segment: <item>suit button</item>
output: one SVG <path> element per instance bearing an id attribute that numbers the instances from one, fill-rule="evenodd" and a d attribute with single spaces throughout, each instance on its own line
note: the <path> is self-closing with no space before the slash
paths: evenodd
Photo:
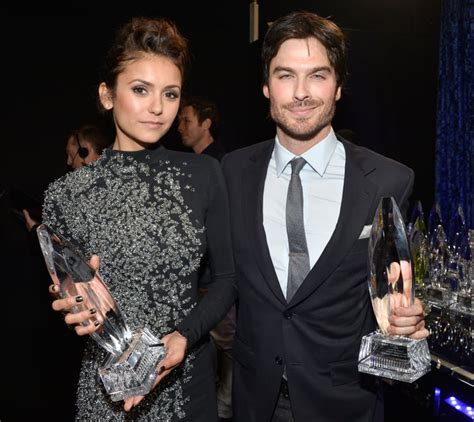
<path id="1" fill-rule="evenodd" d="M 283 360 L 280 356 L 276 356 L 275 358 L 275 362 L 276 364 L 281 366 L 282 364 L 283 366 Z"/>
<path id="2" fill-rule="evenodd" d="M 286 309 L 283 313 L 284 318 L 288 319 L 288 320 L 292 318 L 293 314 L 291 311 L 287 310 Z"/>

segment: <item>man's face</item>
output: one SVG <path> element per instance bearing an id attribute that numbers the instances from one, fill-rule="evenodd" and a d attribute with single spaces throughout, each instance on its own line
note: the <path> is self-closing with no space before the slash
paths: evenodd
<path id="1" fill-rule="evenodd" d="M 66 148 L 67 161 L 67 165 L 75 169 L 79 168 L 83 166 L 83 162 L 84 160 L 79 156 L 78 151 L 79 146 L 74 136 L 70 136 L 67 143 Z"/>
<path id="2" fill-rule="evenodd" d="M 182 110 L 179 116 L 179 123 L 178 130 L 181 136 L 183 145 L 191 148 L 197 144 L 201 140 L 205 133 L 205 128 L 199 123 L 198 118 L 192 106 L 185 106 Z"/>
<path id="3" fill-rule="evenodd" d="M 66 147 L 67 165 L 73 169 L 76 169 L 88 164 L 93 161 L 94 161 L 100 157 L 89 142 L 83 139 L 81 142 L 81 146 L 87 149 L 89 154 L 84 158 L 80 157 L 78 152 L 79 146 L 74 136 L 70 136 L 67 143 Z"/>
<path id="4" fill-rule="evenodd" d="M 268 83 L 263 87 L 263 94 L 270 99 L 270 109 L 272 118 L 277 125 L 277 133 L 281 140 L 289 139 L 300 141 L 321 140 L 328 134 L 335 111 L 335 103 L 340 97 L 341 88 L 337 86 L 335 72 L 329 61 L 325 47 L 315 38 L 306 39 L 290 39 L 282 43 L 277 54 L 270 63 Z"/>

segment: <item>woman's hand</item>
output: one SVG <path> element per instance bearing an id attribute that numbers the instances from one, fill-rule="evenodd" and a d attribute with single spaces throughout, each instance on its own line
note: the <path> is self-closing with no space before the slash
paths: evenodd
<path id="1" fill-rule="evenodd" d="M 172 370 L 181 364 L 185 356 L 187 344 L 187 339 L 178 332 L 174 331 L 161 339 L 167 349 L 167 353 L 164 359 L 159 364 L 157 370 L 157 375 L 152 389 L 161 382 L 161 380 L 171 373 Z M 129 411 L 143 400 L 144 396 L 134 396 L 124 400 L 124 410 L 128 412 Z"/>
<path id="2" fill-rule="evenodd" d="M 93 305 L 89 298 L 87 282 L 83 283 L 74 283 L 78 294 L 75 296 L 70 296 L 66 298 L 59 298 L 60 289 L 58 284 L 53 284 L 49 286 L 49 292 L 57 299 L 52 302 L 52 308 L 56 311 L 62 311 L 65 315 L 64 319 L 67 325 L 75 325 L 74 328 L 77 334 L 81 336 L 89 334 L 97 330 L 100 325 L 99 315 L 98 311 Z M 99 267 L 99 258 L 97 255 L 93 255 L 88 263 L 97 271 Z M 71 312 L 74 307 L 78 307 L 81 311 L 74 313 Z M 89 320 L 89 323 L 86 327 L 80 324 L 84 322 Z"/>

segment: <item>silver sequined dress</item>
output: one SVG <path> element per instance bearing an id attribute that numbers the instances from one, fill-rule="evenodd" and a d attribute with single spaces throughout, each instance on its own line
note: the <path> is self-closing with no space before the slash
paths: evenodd
<path id="1" fill-rule="evenodd" d="M 43 222 L 81 246 L 85 255 L 98 254 L 101 261 L 100 272 L 125 316 L 127 322 L 132 330 L 146 326 L 157 336 L 162 336 L 178 328 L 185 331 L 191 345 L 184 363 L 168 377 L 131 412 L 127 414 L 122 410 L 124 402 L 112 403 L 105 394 L 96 369 L 104 362 L 105 352 L 90 338 L 84 353 L 77 395 L 77 420 L 85 420 L 216 421 L 215 385 L 210 347 L 206 339 L 207 332 L 221 320 L 234 299 L 234 275 L 225 185 L 218 162 L 209 157 L 173 151 L 159 147 L 154 150 L 123 152 L 106 149 L 100 159 L 53 182 L 47 190 L 43 210 Z M 198 273 L 203 257 L 207 254 L 211 264 L 213 282 L 202 300 L 198 300 Z"/>

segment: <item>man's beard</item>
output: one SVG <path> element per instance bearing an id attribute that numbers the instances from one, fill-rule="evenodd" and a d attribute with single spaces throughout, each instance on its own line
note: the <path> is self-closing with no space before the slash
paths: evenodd
<path id="1" fill-rule="evenodd" d="M 330 124 L 335 115 L 336 103 L 335 98 L 328 108 L 325 106 L 321 106 L 321 102 L 313 100 L 308 100 L 296 102 L 282 106 L 283 110 L 275 107 L 274 108 L 271 102 L 270 109 L 271 117 L 279 128 L 289 137 L 299 141 L 310 141 L 316 136 L 326 127 Z M 315 122 L 310 124 L 306 118 L 296 119 L 296 123 L 289 118 L 284 112 L 285 110 L 290 111 L 294 108 L 301 107 L 311 107 L 316 106 L 323 107 L 320 114 Z"/>

